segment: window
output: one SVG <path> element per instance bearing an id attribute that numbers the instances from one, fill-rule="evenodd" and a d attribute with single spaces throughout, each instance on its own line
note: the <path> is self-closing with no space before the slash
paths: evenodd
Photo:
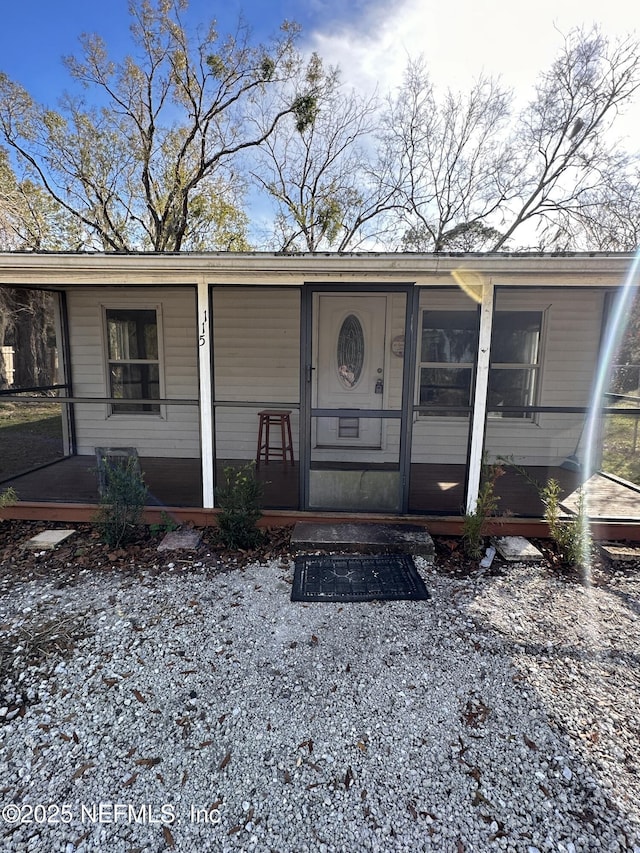
<path id="1" fill-rule="evenodd" d="M 471 405 L 473 375 L 477 351 L 479 316 L 477 312 L 463 311 L 424 311 L 422 316 L 419 375 L 419 405 L 441 410 L 421 412 L 425 415 L 468 416 L 464 409 Z M 495 411 L 503 407 L 531 406 L 535 404 L 539 363 L 542 316 L 541 312 L 496 312 L 493 321 L 491 364 L 489 379 L 488 405 L 490 417 L 530 418 L 527 412 L 505 412 Z"/>
<path id="2" fill-rule="evenodd" d="M 364 362 L 364 334 L 361 323 L 354 314 L 347 316 L 342 324 L 338 337 L 337 348 L 337 366 L 339 379 L 345 388 L 351 388 L 357 384 L 360 378 Z"/>
<path id="3" fill-rule="evenodd" d="M 439 408 L 450 407 L 468 407 L 471 403 L 472 378 L 478 343 L 478 312 L 450 311 L 423 311 L 420 347 L 420 374 L 419 405 Z M 451 416 L 465 416 L 465 411 L 433 411 L 425 414 Z"/>
<path id="4" fill-rule="evenodd" d="M 503 407 L 535 406 L 542 317 L 541 312 L 497 312 L 494 317 L 491 352 L 491 367 L 489 379 L 488 404 L 489 417 L 520 418 L 531 418 L 530 412 L 500 412 L 494 410 Z"/>
<path id="5" fill-rule="evenodd" d="M 110 396 L 127 401 L 160 399 L 160 370 L 157 313 L 155 309 L 106 309 L 107 349 Z M 112 404 L 111 413 L 160 413 L 160 404 L 125 402 Z"/>

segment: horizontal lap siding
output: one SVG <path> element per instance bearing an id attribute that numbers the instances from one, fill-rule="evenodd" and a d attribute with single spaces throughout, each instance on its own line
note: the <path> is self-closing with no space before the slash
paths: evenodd
<path id="1" fill-rule="evenodd" d="M 251 460 L 256 458 L 258 429 L 258 412 L 262 407 L 224 407 L 216 407 L 215 435 L 216 447 L 216 458 L 223 459 Z M 294 454 L 295 459 L 299 459 L 299 447 L 298 443 L 299 429 L 299 418 L 298 411 L 293 409 L 290 415 Z M 280 447 L 280 427 L 271 426 L 270 431 L 270 445 Z"/>
<path id="2" fill-rule="evenodd" d="M 216 453 L 219 458 L 255 458 L 257 435 L 257 410 L 276 404 L 299 404 L 300 295 L 298 288 L 213 288 L 214 375 L 216 401 L 255 403 L 255 407 L 216 407 Z M 102 305 L 120 307 L 162 306 L 165 396 L 198 399 L 195 292 L 191 289 L 146 290 L 131 288 L 69 290 L 68 298 L 74 389 L 75 396 L 104 396 L 108 395 L 102 323 Z M 497 294 L 497 310 L 544 311 L 545 322 L 538 402 L 542 405 L 587 405 L 595 372 L 604 296 L 600 290 L 500 289 Z M 199 422 L 197 406 L 166 406 L 165 417 L 124 415 L 107 417 L 107 404 L 76 404 L 78 452 L 92 455 L 96 446 L 134 445 L 141 455 L 197 457 L 199 453 Z M 533 422 L 510 419 L 489 419 L 486 446 L 492 455 L 511 456 L 526 464 L 556 464 L 574 450 L 583 422 L 582 415 L 539 414 Z M 468 429 L 467 418 L 414 417 L 412 462 L 466 462 Z M 473 310 L 475 304 L 460 291 L 422 288 L 419 306 L 433 310 Z M 386 404 L 395 407 L 399 402 L 402 360 L 387 353 Z M 387 341 L 403 332 L 404 297 L 393 296 Z M 395 425 L 387 424 L 386 452 L 397 453 Z M 295 453 L 298 458 L 298 410 L 291 411 Z"/>
<path id="3" fill-rule="evenodd" d="M 296 289 L 264 288 L 214 288 L 213 299 L 214 376 L 216 401 L 256 403 L 256 407 L 215 406 L 216 456 L 222 459 L 254 459 L 256 454 L 258 422 L 257 411 L 277 405 L 296 405 L 299 400 L 300 326 L 300 292 Z M 297 409 L 291 409 L 291 421 L 295 454 L 298 459 L 299 418 Z"/>
<path id="4" fill-rule="evenodd" d="M 506 289 L 497 291 L 496 310 L 544 311 L 544 323 L 542 347 L 543 357 L 539 386 L 538 404 L 542 406 L 588 406 L 596 372 L 604 303 L 604 292 L 592 289 L 576 290 L 553 288 L 542 291 Z M 491 456 L 500 455 L 513 458 L 521 464 L 556 466 L 575 450 L 586 417 L 580 414 L 540 413 L 530 421 L 515 421 L 511 419 L 489 419 L 485 446 Z"/>
<path id="5" fill-rule="evenodd" d="M 538 401 L 540 406 L 583 406 L 588 405 L 595 372 L 602 320 L 604 295 L 602 291 L 553 288 L 543 289 L 499 289 L 496 298 L 496 311 L 540 311 L 544 314 Z M 585 416 L 555 413 L 541 413 L 531 420 L 488 418 L 485 446 L 490 455 L 510 457 L 522 464 L 556 465 L 573 452 L 580 435 Z M 428 462 L 465 463 L 468 435 L 467 420 L 463 418 L 418 417 L 414 420 L 412 462 Z M 460 292 L 431 291 L 423 289 L 420 299 L 421 308 L 436 310 L 473 310 L 473 303 Z M 420 358 L 418 341 L 418 363 Z"/>
<path id="6" fill-rule="evenodd" d="M 67 299 L 69 319 L 74 395 L 80 397 L 104 397 L 109 395 L 103 325 L 103 307 L 160 308 L 161 314 L 162 369 L 164 374 L 164 387 L 161 391 L 167 399 L 199 399 L 195 292 L 193 288 L 148 290 L 128 287 L 122 288 L 69 290 Z M 109 415 L 108 404 L 75 404 L 78 450 L 79 454 L 93 454 L 96 446 L 134 446 L 141 456 L 196 458 L 200 455 L 199 430 L 199 414 L 197 405 L 163 406 L 162 415 Z"/>

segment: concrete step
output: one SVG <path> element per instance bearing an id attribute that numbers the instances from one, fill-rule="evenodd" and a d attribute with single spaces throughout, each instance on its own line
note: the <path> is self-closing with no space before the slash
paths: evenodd
<path id="1" fill-rule="evenodd" d="M 295 525 L 291 538 L 291 545 L 296 549 L 302 551 L 339 551 L 355 553 L 404 553 L 423 557 L 433 562 L 435 552 L 433 540 L 424 526 L 415 524 L 401 523 L 331 523 L 299 522 Z"/>

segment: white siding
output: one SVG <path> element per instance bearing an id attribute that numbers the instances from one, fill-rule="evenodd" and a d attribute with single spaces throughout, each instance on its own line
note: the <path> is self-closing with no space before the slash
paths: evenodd
<path id="1" fill-rule="evenodd" d="M 148 290 L 129 287 L 106 289 L 70 289 L 67 296 L 74 393 L 76 397 L 108 397 L 109 391 L 107 378 L 103 307 L 160 308 L 161 375 L 165 378 L 160 393 L 168 399 L 198 399 L 198 385 L 195 292 L 193 288 Z M 93 454 L 96 446 L 134 446 L 142 456 L 195 458 L 199 456 L 199 422 L 197 406 L 163 406 L 161 414 L 110 414 L 108 404 L 82 404 L 75 405 L 78 454 Z"/>
<path id="2" fill-rule="evenodd" d="M 598 290 L 540 289 L 514 289 L 499 289 L 496 300 L 496 310 L 540 311 L 544 314 L 537 404 L 543 406 L 584 406 L 588 404 L 595 371 L 603 311 L 604 293 Z M 542 465 L 556 465 L 575 450 L 584 419 L 583 415 L 542 413 L 530 419 L 488 418 L 485 448 L 491 457 L 499 456 L 512 457 L 521 464 Z M 468 426 L 466 418 L 420 417 L 414 422 L 412 462 L 439 462 L 462 463 L 466 461 Z M 468 310 L 473 307 L 467 298 L 457 292 L 430 291 L 426 289 L 421 292 L 420 307 L 436 310 Z"/>
<path id="3" fill-rule="evenodd" d="M 220 458 L 250 459 L 256 455 L 258 412 L 262 407 L 291 405 L 295 456 L 299 458 L 300 291 L 296 288 L 219 288 L 213 290 L 213 333 L 215 400 L 247 405 L 216 406 L 216 455 Z M 195 289 L 183 287 L 155 289 L 115 287 L 101 290 L 85 287 L 67 291 L 75 396 L 108 397 L 102 307 L 160 307 L 164 385 L 162 393 L 168 398 L 198 399 Z M 588 403 L 596 364 L 604 297 L 601 290 L 551 288 L 499 288 L 496 310 L 533 310 L 545 313 L 538 400 L 540 405 L 581 406 Z M 76 404 L 78 452 L 92 455 L 96 446 L 134 445 L 142 455 L 193 457 L 199 456 L 199 423 L 197 406 L 165 406 L 161 415 L 110 415 L 107 404 Z M 530 420 L 489 418 L 486 446 L 492 455 L 512 456 L 522 464 L 556 464 L 574 450 L 584 418 L 580 415 L 542 414 Z M 466 462 L 468 418 L 415 417 L 413 427 L 412 462 Z M 389 296 L 385 372 L 385 407 L 398 408 L 401 396 L 402 360 L 391 354 L 391 340 L 404 332 L 404 294 Z M 435 310 L 470 310 L 476 305 L 458 289 L 421 288 L 420 307 Z M 375 454 L 376 460 L 397 458 L 398 422 L 385 423 L 385 449 Z"/>
<path id="4" fill-rule="evenodd" d="M 222 459 L 253 459 L 256 454 L 258 422 L 257 412 L 263 408 L 297 404 L 299 400 L 300 328 L 300 294 L 297 289 L 257 288 L 221 288 L 213 290 L 213 336 L 215 401 L 257 403 L 255 407 L 237 407 L 215 406 L 216 456 Z M 298 412 L 295 408 L 290 411 L 295 457 L 299 458 L 298 445 L 299 425 Z"/>
<path id="5" fill-rule="evenodd" d="M 596 290 L 572 291 L 554 288 L 543 292 L 531 290 L 504 290 L 498 293 L 496 310 L 524 310 L 544 312 L 541 372 L 539 379 L 538 404 L 542 406 L 585 406 L 589 404 L 593 381 L 595 376 L 604 305 L 604 292 Z M 581 414 L 541 413 L 528 420 L 489 418 L 485 446 L 490 456 L 512 457 L 519 464 L 556 466 L 574 452 L 586 416 Z"/>

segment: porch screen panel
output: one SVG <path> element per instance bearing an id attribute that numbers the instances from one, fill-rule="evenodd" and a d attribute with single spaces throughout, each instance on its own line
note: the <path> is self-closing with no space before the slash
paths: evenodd
<path id="1" fill-rule="evenodd" d="M 357 512 L 399 512 L 401 505 L 400 463 L 407 296 L 405 292 L 377 290 L 370 291 L 326 290 L 313 294 L 314 315 L 312 357 L 310 438 L 310 468 L 308 474 L 308 508 Z"/>
<path id="2" fill-rule="evenodd" d="M 414 513 L 459 515 L 464 505 L 467 459 L 479 326 L 478 304 L 458 287 L 424 288 L 420 294 L 413 423 L 410 465 L 409 510 Z"/>
<path id="3" fill-rule="evenodd" d="M 309 508 L 361 512 L 398 512 L 400 505 L 400 418 L 374 418 L 358 417 L 355 413 L 343 414 L 337 413 L 335 417 L 311 417 L 312 444 L 309 477 Z"/>
<path id="4" fill-rule="evenodd" d="M 64 362 L 64 302 L 60 294 L 36 289 L 20 289 L 2 286 L 0 315 L 0 483 L 21 472 L 62 459 L 72 451 L 73 445 L 69 404 L 55 402 L 55 397 L 65 397 L 68 391 L 67 368 Z M 28 393 L 20 394 L 21 389 L 29 389 Z"/>
<path id="5" fill-rule="evenodd" d="M 586 425 L 591 416 L 592 392 L 597 372 L 602 368 L 599 353 L 605 294 L 595 289 L 568 288 L 525 289 L 499 288 L 496 297 L 496 311 L 511 313 L 516 319 L 509 334 L 494 325 L 492 357 L 510 347 L 511 366 L 504 371 L 503 379 L 509 373 L 510 404 L 490 391 L 485 439 L 485 458 L 502 469 L 494 490 L 499 499 L 499 512 L 526 517 L 540 517 L 544 511 L 540 493 L 552 478 L 560 485 L 561 511 L 576 512 L 581 488 L 585 489 L 589 516 L 598 519 L 620 519 L 637 517 L 640 474 L 638 463 L 640 396 L 633 388 L 617 395 L 615 371 L 593 418 L 591 429 Z M 540 317 L 540 332 L 536 334 L 536 317 Z M 594 436 L 591 446 L 587 447 L 587 434 Z"/>
<path id="6" fill-rule="evenodd" d="M 457 410 L 447 416 L 414 418 L 410 472 L 409 511 L 416 513 L 458 515 L 464 511 L 467 458 L 471 415 Z"/>
<path id="7" fill-rule="evenodd" d="M 582 480 L 584 456 L 583 429 L 586 412 L 572 412 L 555 407 L 542 412 L 524 412 L 521 417 L 512 419 L 488 418 L 485 436 L 485 460 L 497 475 L 494 490 L 498 500 L 497 513 L 511 516 L 542 517 L 544 509 L 540 494 L 551 478 L 560 484 L 562 500 L 569 498 L 569 504 L 575 505 L 576 493 Z"/>
<path id="8" fill-rule="evenodd" d="M 162 288 L 155 293 L 152 307 L 146 289 L 101 289 L 80 287 L 70 289 L 50 324 L 55 327 L 57 362 L 57 381 L 47 389 L 61 399 L 58 403 L 49 393 L 46 399 L 15 404 L 25 422 L 26 433 L 18 438 L 26 468 L 58 460 L 55 464 L 14 478 L 14 487 L 22 500 L 73 503 L 99 503 L 96 449 L 131 449 L 136 453 L 149 491 L 150 503 L 167 507 L 201 505 L 202 493 L 200 474 L 195 305 L 192 289 Z M 140 411 L 140 407 L 112 416 L 112 406 L 119 406 L 121 401 L 110 402 L 109 364 L 131 367 L 134 362 L 158 361 L 162 352 L 165 361 L 163 393 L 154 417 Z M 68 350 L 72 361 L 74 383 L 65 382 L 63 334 L 69 328 Z M 9 454 L 0 459 L 0 479 L 19 472 L 4 466 Z M 165 315 L 160 346 L 156 318 Z M 75 455 L 69 455 L 71 424 L 75 441 Z"/>
<path id="9" fill-rule="evenodd" d="M 264 508 L 299 508 L 299 436 L 300 292 L 297 287 L 258 287 L 213 287 L 212 294 L 213 357 L 216 483 L 224 482 L 225 468 L 237 468 L 256 462 L 258 446 L 259 412 L 269 410 L 287 412 L 292 434 L 294 465 L 271 458 L 267 464 L 262 463 L 257 473 L 265 488 Z M 280 444 L 280 433 L 271 427 L 270 442 Z"/>

